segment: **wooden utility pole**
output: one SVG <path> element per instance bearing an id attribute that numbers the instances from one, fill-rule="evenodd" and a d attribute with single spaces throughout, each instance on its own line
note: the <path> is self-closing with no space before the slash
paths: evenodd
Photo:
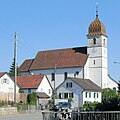
<path id="1" fill-rule="evenodd" d="M 54 89 L 53 102 L 55 106 L 55 104 L 56 92 L 55 84 L 56 80 L 56 63 L 54 66 Z"/>
<path id="2" fill-rule="evenodd" d="M 17 56 L 17 33 L 15 31 L 14 38 L 14 102 L 16 105 L 16 91 L 17 77 L 17 69 L 16 64 L 17 58 L 16 60 Z"/>

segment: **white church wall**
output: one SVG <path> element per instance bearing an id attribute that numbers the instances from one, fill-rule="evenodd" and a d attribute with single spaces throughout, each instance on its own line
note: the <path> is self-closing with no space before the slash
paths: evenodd
<path id="1" fill-rule="evenodd" d="M 55 80 L 56 78 L 55 83 L 55 85 L 56 87 L 62 83 L 65 79 L 64 78 L 64 73 L 67 72 L 68 73 L 68 77 L 75 77 L 76 70 L 77 71 L 79 72 L 78 76 L 77 74 L 76 77 L 81 78 L 83 78 L 83 72 L 84 72 L 82 67 L 77 67 L 75 68 L 70 68 L 56 69 L 56 73 Z M 52 79 L 51 74 L 54 73 L 54 69 L 47 69 L 45 70 L 34 70 L 30 72 L 33 74 L 41 74 L 39 73 L 44 74 L 46 74 L 53 88 L 54 84 L 54 80 L 53 82 Z"/>
<path id="2" fill-rule="evenodd" d="M 101 87 L 102 85 L 102 78 L 101 69 L 97 68 L 90 68 L 90 72 L 89 70 L 90 74 L 90 80 L 92 81 L 96 84 Z"/>
<path id="3" fill-rule="evenodd" d="M 108 77 L 108 82 L 107 87 L 111 89 L 115 89 L 118 90 L 118 83 L 117 82 L 119 81 L 112 80 L 112 79 L 109 75 Z"/>
<path id="4" fill-rule="evenodd" d="M 88 56 L 88 60 L 87 60 L 85 65 L 84 68 L 84 79 L 89 79 L 89 58 Z"/>
<path id="5" fill-rule="evenodd" d="M 107 88 L 108 78 L 108 68 L 102 68 L 102 88 Z"/>

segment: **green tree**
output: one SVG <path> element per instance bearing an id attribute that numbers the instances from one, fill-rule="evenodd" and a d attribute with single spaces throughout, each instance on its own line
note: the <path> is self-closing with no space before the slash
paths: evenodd
<path id="1" fill-rule="evenodd" d="M 116 91 L 109 88 L 105 88 L 104 90 L 103 88 L 102 95 L 102 101 L 108 101 L 110 99 L 117 97 L 117 92 Z"/>
<path id="2" fill-rule="evenodd" d="M 33 92 L 33 93 L 27 95 L 27 103 L 31 105 L 36 105 L 36 102 L 37 94 Z"/>
<path id="3" fill-rule="evenodd" d="M 117 92 L 114 90 L 109 89 L 111 88 L 107 88 L 103 90 L 102 95 L 102 102 L 97 105 L 96 108 L 97 109 L 101 111 L 112 111 L 110 110 L 115 111 L 120 110 L 120 99 Z"/>
<path id="4" fill-rule="evenodd" d="M 13 58 L 13 61 L 10 67 L 9 74 L 10 76 L 14 76 L 15 74 L 15 62 Z M 17 76 L 20 75 L 18 68 L 18 66 L 16 66 L 17 70 Z"/>

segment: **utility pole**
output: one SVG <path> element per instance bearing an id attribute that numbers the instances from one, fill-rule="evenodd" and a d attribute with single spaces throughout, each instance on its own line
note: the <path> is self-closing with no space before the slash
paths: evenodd
<path id="1" fill-rule="evenodd" d="M 55 86 L 56 76 L 56 63 L 54 66 L 54 89 L 53 102 L 54 106 L 55 104 L 56 92 L 55 88 L 56 90 Z"/>
<path id="2" fill-rule="evenodd" d="M 14 38 L 14 102 L 16 106 L 16 91 L 17 77 L 17 70 L 16 63 L 17 59 L 16 61 L 17 51 L 17 33 L 15 31 Z"/>

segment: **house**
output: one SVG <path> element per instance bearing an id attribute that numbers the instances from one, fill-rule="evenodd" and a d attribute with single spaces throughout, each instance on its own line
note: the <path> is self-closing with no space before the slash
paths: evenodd
<path id="1" fill-rule="evenodd" d="M 88 28 L 87 39 L 88 43 L 87 46 L 68 48 L 58 49 L 54 50 L 38 51 L 34 59 L 27 59 L 20 65 L 19 70 L 21 74 L 21 75 L 34 74 L 46 74 L 52 86 L 53 87 L 57 87 L 69 77 L 75 77 L 83 79 L 88 79 L 90 80 L 103 89 L 106 88 L 110 87 L 112 89 L 117 89 L 118 84 L 110 77 L 108 75 L 108 38 L 104 24 L 100 21 L 98 13 L 97 9 L 96 11 L 96 15 L 95 19 L 91 22 Z"/>
<path id="2" fill-rule="evenodd" d="M 17 76 L 17 83 L 20 87 L 19 90 L 27 94 L 29 94 L 33 92 L 40 93 L 40 92 L 43 93 L 43 92 L 49 96 L 51 97 L 52 93 L 52 88 L 50 84 L 46 75 L 42 74 L 38 74 L 34 75 L 31 75 Z"/>
<path id="3" fill-rule="evenodd" d="M 57 99 L 69 99 L 69 98 L 71 99 L 72 97 L 72 103 L 71 101 L 72 106 L 76 108 L 79 107 L 83 106 L 84 103 L 89 102 L 101 102 L 101 93 L 102 89 L 97 85 L 90 80 L 88 79 L 74 78 L 70 77 L 68 78 L 56 88 L 57 95 Z"/>
<path id="4" fill-rule="evenodd" d="M 14 101 L 14 82 L 12 78 L 11 78 L 7 72 L 0 72 L 0 100 L 13 101 Z M 17 94 L 19 90 L 19 86 L 17 85 L 16 85 L 16 92 Z"/>
<path id="5" fill-rule="evenodd" d="M 31 75 L 17 76 L 17 82 L 20 87 L 19 89 L 20 91 L 25 93 L 28 94 L 35 92 L 36 92 L 37 96 L 37 107 L 40 103 L 42 106 L 45 106 L 50 98 L 51 98 L 52 94 L 52 88 L 48 79 L 46 75 L 42 74 L 37 74 L 35 75 Z"/>

